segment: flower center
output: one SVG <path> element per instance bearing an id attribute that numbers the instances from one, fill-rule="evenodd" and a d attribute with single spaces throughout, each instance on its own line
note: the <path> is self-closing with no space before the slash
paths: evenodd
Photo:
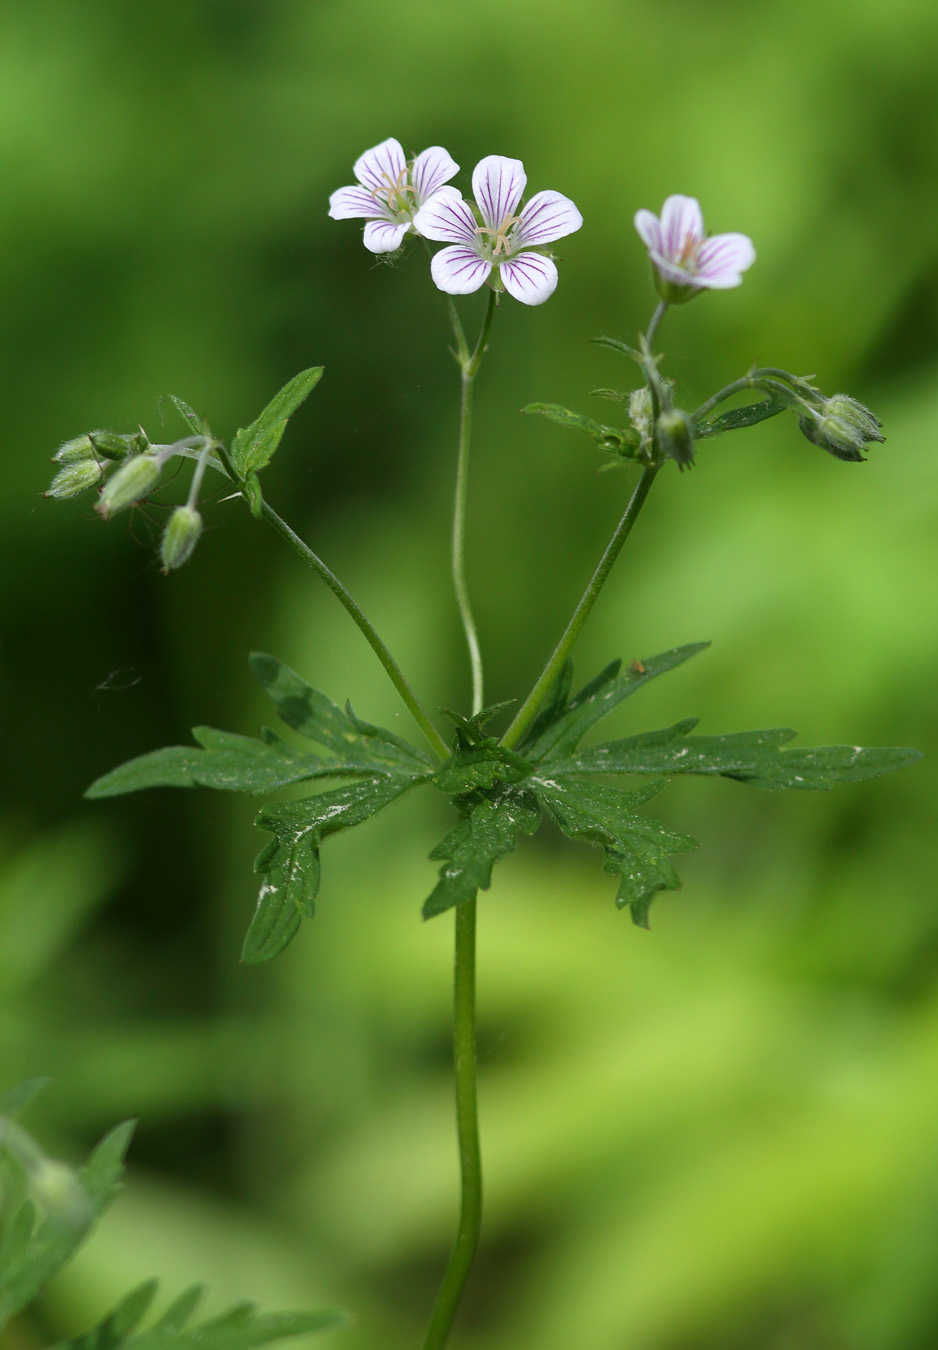
<path id="1" fill-rule="evenodd" d="M 383 202 L 391 212 L 397 215 L 404 214 L 410 215 L 412 208 L 416 203 L 416 189 L 407 181 L 408 171 L 406 165 L 399 173 L 396 179 L 392 179 L 388 173 L 384 172 L 382 176 L 386 185 L 372 190 L 371 195 L 376 201 Z M 413 201 L 408 200 L 408 195 L 412 197 Z"/>
<path id="2" fill-rule="evenodd" d="M 481 237 L 486 235 L 491 236 L 489 243 L 492 255 L 495 259 L 502 253 L 507 257 L 511 255 L 512 245 L 508 237 L 510 229 L 520 221 L 520 216 L 507 215 L 501 222 L 497 228 L 492 228 L 480 226 L 476 227 L 475 233 Z"/>
<path id="3" fill-rule="evenodd" d="M 688 272 L 693 273 L 697 271 L 697 258 L 704 241 L 689 233 L 685 238 L 676 262 Z"/>

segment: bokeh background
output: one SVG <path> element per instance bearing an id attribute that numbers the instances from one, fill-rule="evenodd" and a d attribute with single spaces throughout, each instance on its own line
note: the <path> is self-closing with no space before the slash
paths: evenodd
<path id="1" fill-rule="evenodd" d="M 102 524 L 89 501 L 43 502 L 56 444 L 94 425 L 178 435 L 165 395 L 183 395 L 229 437 L 300 367 L 324 363 L 327 375 L 289 429 L 264 490 L 361 599 L 430 707 L 466 705 L 469 683 L 446 570 L 458 393 L 443 305 L 418 251 L 387 267 L 364 252 L 357 223 L 327 220 L 327 199 L 363 149 L 392 134 L 411 152 L 444 143 L 467 172 L 488 152 L 522 157 L 532 189 L 559 188 L 582 207 L 584 230 L 562 243 L 561 286 L 542 310 L 502 305 L 478 388 L 468 562 L 492 700 L 523 695 L 542 664 L 624 504 L 630 474 L 600 474 L 588 442 L 517 410 L 536 399 L 615 416 L 588 391 L 630 381 L 627 363 L 587 341 L 600 332 L 633 339 L 655 302 L 632 215 L 676 190 L 700 197 L 711 229 L 749 232 L 760 256 L 743 286 L 669 315 L 660 340 L 687 407 L 759 360 L 809 374 L 874 406 L 889 436 L 864 465 L 841 464 L 807 443 L 787 418 L 703 446 L 693 474 L 665 473 L 579 646 L 579 672 L 708 637 L 714 646 L 617 713 L 618 735 L 697 714 L 705 731 L 791 724 L 806 741 L 934 746 L 938 492 L 938 11 L 926 0 L 576 0 L 477 0 L 471 7 L 367 0 L 6 0 L 0 6 L 0 327 L 3 447 L 0 697 L 4 761 L 0 868 L 0 1083 L 54 1075 L 28 1120 L 52 1152 L 74 1159 L 118 1118 L 140 1116 L 126 1195 L 17 1337 L 27 1348 L 85 1326 L 135 1281 L 159 1273 L 167 1295 L 205 1278 L 213 1307 L 243 1296 L 276 1306 L 342 1303 L 358 1321 L 322 1344 L 402 1350 L 417 1344 L 456 1220 L 448 1037 L 451 921 L 418 918 L 436 872 L 426 855 L 448 825 L 444 805 L 419 794 L 327 850 L 318 916 L 280 960 L 259 969 L 237 964 L 254 899 L 252 801 L 169 791 L 93 805 L 80 797 L 92 777 L 201 723 L 252 733 L 267 714 L 243 657 L 269 649 L 365 717 L 413 734 L 377 662 L 334 599 L 236 502 L 207 504 L 207 531 L 192 565 L 165 579 L 153 558 L 165 504 Z M 830 794 L 774 796 L 722 781 L 677 783 L 655 812 L 702 842 L 643 934 L 617 911 L 597 854 L 544 833 L 501 866 L 480 907 L 481 1105 L 487 1175 L 486 1236 L 454 1347 L 493 1350 L 916 1350 L 938 1343 L 938 973 L 933 762 Z M 474 328 L 482 298 L 461 306 Z"/>

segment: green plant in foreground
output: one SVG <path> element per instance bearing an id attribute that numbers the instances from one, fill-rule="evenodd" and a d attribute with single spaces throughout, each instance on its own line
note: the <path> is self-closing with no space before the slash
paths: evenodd
<path id="1" fill-rule="evenodd" d="M 23 1084 L 0 1097 L 0 1329 L 29 1306 L 89 1236 L 94 1224 L 122 1190 L 123 1162 L 133 1131 L 133 1121 L 117 1126 L 96 1147 L 85 1165 L 76 1170 L 47 1156 L 16 1119 L 46 1082 L 39 1078 Z M 142 1332 L 138 1329 L 157 1293 L 157 1281 L 149 1281 L 132 1291 L 92 1331 L 57 1343 L 61 1350 L 116 1350 L 124 1346 L 138 1350 L 193 1350 L 199 1346 L 217 1350 L 245 1350 L 279 1339 L 333 1328 L 345 1322 L 344 1315 L 331 1309 L 302 1313 L 262 1314 L 246 1301 L 217 1317 L 190 1326 L 203 1290 L 195 1285 L 178 1297 L 159 1319 Z"/>
<path id="2" fill-rule="evenodd" d="M 262 881 L 242 954 L 247 962 L 265 961 L 282 951 L 313 911 L 320 882 L 320 851 L 326 837 L 362 823 L 411 789 L 427 786 L 451 798 L 455 823 L 431 855 L 442 867 L 422 910 L 426 918 L 455 910 L 454 1053 L 462 1202 L 457 1238 L 424 1341 L 426 1350 L 446 1344 L 480 1235 L 482 1186 L 476 1098 L 475 935 L 477 892 L 489 888 L 494 864 L 549 816 L 569 838 L 602 847 L 605 871 L 617 878 L 617 901 L 644 928 L 653 897 L 680 884 L 671 857 L 697 847 L 696 841 L 661 824 L 642 809 L 677 774 L 719 776 L 767 789 L 825 790 L 895 770 L 920 757 L 912 748 L 792 747 L 794 732 L 785 728 L 697 735 L 695 719 L 599 744 L 583 744 L 589 733 L 626 698 L 706 648 L 700 641 L 623 665 L 615 660 L 574 694 L 571 651 L 659 474 L 668 461 L 689 469 L 701 443 L 791 410 L 808 440 L 846 462 L 862 460 L 865 447 L 883 439 L 876 416 L 848 395 L 824 396 L 810 381 L 775 367 L 755 367 L 689 412 L 674 404 L 674 382 L 662 375 L 655 340 L 666 310 L 710 290 L 737 286 L 756 255 L 746 235 L 706 236 L 696 200 L 669 197 L 660 218 L 639 211 L 635 223 L 648 249 L 661 301 L 637 345 L 600 337 L 638 369 L 638 388 L 598 391 L 628 411 L 621 425 L 608 425 L 554 404 L 533 403 L 525 410 L 582 431 L 608 456 L 608 466 L 640 470 L 615 531 L 538 680 L 501 736 L 489 729 L 508 705 L 484 706 L 482 657 L 465 580 L 464 542 L 473 392 L 501 294 L 535 306 L 551 296 L 559 276 L 548 245 L 583 225 L 575 205 L 559 193 L 543 190 L 521 205 L 526 181 L 520 161 L 489 155 L 473 171 L 473 203 L 448 184 L 458 167 L 438 146 L 409 161 L 391 139 L 363 155 L 354 168 L 358 184 L 332 194 L 330 216 L 365 219 L 364 244 L 374 254 L 397 252 L 413 234 L 448 245 L 431 257 L 431 277 L 447 297 L 462 391 L 452 542 L 453 585 L 469 654 L 473 693 L 469 711 L 446 713 L 453 731 L 443 736 L 370 621 L 335 575 L 263 498 L 259 477 L 277 448 L 289 418 L 322 377 L 318 366 L 293 378 L 251 425 L 225 445 L 185 401 L 172 400 L 190 434 L 168 446 L 100 431 L 76 438 L 60 448 L 53 497 L 100 485 L 99 512 L 106 517 L 151 493 L 171 458 L 196 459 L 188 500 L 171 516 L 160 551 L 166 571 L 188 562 L 202 535 L 198 493 L 208 467 L 225 477 L 257 520 L 265 520 L 327 584 L 363 632 L 427 742 L 420 748 L 340 707 L 270 655 L 251 656 L 252 670 L 295 740 L 266 727 L 258 738 L 202 727 L 194 729 L 195 744 L 152 751 L 97 779 L 87 795 L 103 798 L 154 786 L 205 787 L 263 795 L 331 779 L 338 785 L 263 806 L 255 823 L 271 836 L 255 862 Z M 477 343 L 470 348 L 452 297 L 488 286 L 488 295 Z M 717 413 L 719 405 L 751 390 L 758 400 Z"/>

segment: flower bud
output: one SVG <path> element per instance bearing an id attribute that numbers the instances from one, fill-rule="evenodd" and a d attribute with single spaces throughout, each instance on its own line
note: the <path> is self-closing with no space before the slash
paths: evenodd
<path id="1" fill-rule="evenodd" d="M 198 511 L 188 506 L 180 506 L 173 511 L 162 536 L 160 552 L 164 571 L 168 572 L 182 567 L 190 558 L 196 546 L 202 531 L 202 518 Z"/>
<path id="2" fill-rule="evenodd" d="M 96 508 L 105 519 L 145 497 L 156 487 L 161 474 L 161 464 L 157 457 L 145 454 L 139 454 L 132 457 L 112 475 L 102 492 Z"/>
<path id="3" fill-rule="evenodd" d="M 52 457 L 53 462 L 61 464 L 70 464 L 95 458 L 95 451 L 89 435 L 85 434 L 62 443 Z"/>
<path id="4" fill-rule="evenodd" d="M 821 401 L 819 408 L 809 410 L 799 418 L 799 427 L 808 440 L 840 459 L 853 462 L 862 462 L 864 458 L 862 452 L 869 443 L 886 441 L 881 432 L 881 423 L 870 410 L 853 398 L 844 394 L 837 394 Z"/>
<path id="5" fill-rule="evenodd" d="M 656 427 L 656 438 L 659 449 L 666 456 L 674 460 L 682 472 L 685 467 L 693 467 L 694 439 L 692 423 L 687 413 L 679 409 L 664 409 L 659 416 Z"/>
<path id="6" fill-rule="evenodd" d="M 106 430 L 95 430 L 87 434 L 95 452 L 103 458 L 119 461 L 127 459 L 129 455 L 145 451 L 148 444 L 146 436 L 141 432 L 124 435 Z"/>
<path id="7" fill-rule="evenodd" d="M 44 1158 L 35 1169 L 31 1171 L 30 1180 L 32 1193 L 41 1204 L 49 1216 L 54 1216 L 58 1223 L 78 1232 L 87 1229 L 94 1220 L 95 1212 L 90 1198 L 73 1170 L 65 1164 L 52 1159 Z"/>
<path id="8" fill-rule="evenodd" d="M 64 464 L 53 480 L 50 486 L 43 495 L 50 498 L 65 499 L 75 496 L 96 485 L 104 478 L 104 471 L 94 458 Z"/>
<path id="9" fill-rule="evenodd" d="M 651 394 L 647 386 L 642 386 L 631 392 L 629 399 L 629 416 L 631 424 L 641 437 L 643 441 L 650 435 L 653 410 Z"/>

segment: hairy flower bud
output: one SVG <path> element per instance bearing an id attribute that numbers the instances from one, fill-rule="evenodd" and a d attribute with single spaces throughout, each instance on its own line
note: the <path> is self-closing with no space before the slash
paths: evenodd
<path id="1" fill-rule="evenodd" d="M 52 457 L 53 462 L 61 464 L 70 464 L 95 458 L 94 446 L 89 435 L 85 434 L 62 443 Z"/>
<path id="2" fill-rule="evenodd" d="M 145 454 L 138 454 L 129 459 L 110 478 L 102 492 L 96 508 L 105 519 L 145 497 L 156 487 L 161 473 L 161 463 L 157 457 Z"/>
<path id="3" fill-rule="evenodd" d="M 125 460 L 129 456 L 146 450 L 148 443 L 146 436 L 142 432 L 127 434 L 121 434 L 106 430 L 95 430 L 87 434 L 96 454 L 104 458 L 119 461 Z"/>
<path id="4" fill-rule="evenodd" d="M 94 458 L 64 464 L 43 496 L 58 499 L 67 499 L 77 495 L 98 484 L 104 477 L 104 471 Z"/>
<path id="5" fill-rule="evenodd" d="M 168 572 L 182 567 L 190 558 L 199 540 L 202 530 L 202 518 L 198 511 L 188 506 L 180 506 L 173 511 L 162 536 L 160 552 L 164 572 Z"/>
<path id="6" fill-rule="evenodd" d="M 687 413 L 679 409 L 664 409 L 659 416 L 656 427 L 656 439 L 659 448 L 664 455 L 674 460 L 682 471 L 686 467 L 693 467 L 694 437 L 691 420 Z"/>
<path id="7" fill-rule="evenodd" d="M 823 400 L 817 409 L 811 408 L 799 418 L 799 427 L 808 440 L 844 461 L 863 462 L 863 452 L 869 443 L 886 441 L 881 432 L 881 423 L 869 409 L 848 395 L 837 394 Z"/>

